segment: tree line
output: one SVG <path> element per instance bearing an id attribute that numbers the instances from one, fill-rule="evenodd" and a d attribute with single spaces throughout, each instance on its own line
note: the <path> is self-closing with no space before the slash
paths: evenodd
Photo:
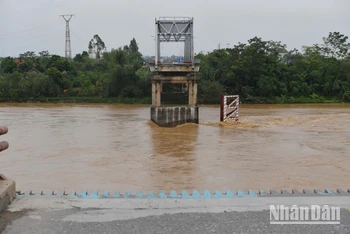
<path id="1" fill-rule="evenodd" d="M 198 103 L 209 104 L 219 103 L 221 94 L 238 94 L 243 102 L 250 103 L 290 103 L 313 102 L 350 102 L 350 45 L 348 37 L 338 32 L 330 32 L 328 36 L 323 38 L 323 43 L 310 46 L 304 46 L 300 52 L 296 49 L 288 51 L 285 44 L 275 41 L 265 41 L 258 37 L 251 38 L 246 44 L 240 43 L 232 48 L 218 49 L 206 54 L 200 53 L 195 56 L 201 60 L 200 74 L 201 79 L 198 86 Z M 2 101 L 30 101 L 73 100 L 151 103 L 151 86 L 148 80 L 150 74 L 135 39 L 131 40 L 129 45 L 107 52 L 103 41 L 98 35 L 94 35 L 89 44 L 88 50 L 76 55 L 70 60 L 57 55 L 52 55 L 47 51 L 43 51 L 38 54 L 30 51 L 21 54 L 16 58 L 9 57 L 1 59 L 0 82 L 0 97 Z"/>

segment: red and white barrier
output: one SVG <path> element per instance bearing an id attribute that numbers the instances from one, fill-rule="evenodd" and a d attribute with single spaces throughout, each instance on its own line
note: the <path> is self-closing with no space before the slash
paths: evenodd
<path id="1" fill-rule="evenodd" d="M 238 122 L 239 118 L 239 95 L 221 95 L 220 117 L 220 119 L 221 122 L 225 122 L 229 119 L 232 119 L 236 121 L 234 122 Z"/>

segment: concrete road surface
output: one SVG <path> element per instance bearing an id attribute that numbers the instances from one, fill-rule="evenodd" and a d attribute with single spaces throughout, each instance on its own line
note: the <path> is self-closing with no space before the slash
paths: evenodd
<path id="1" fill-rule="evenodd" d="M 6 212 L 0 215 L 0 232 L 13 234 L 28 233 L 44 234 L 55 233 L 154 233 L 350 233 L 350 213 L 348 209 L 350 205 L 350 197 L 276 197 L 262 198 L 184 199 L 68 199 L 45 198 L 21 199 L 15 201 Z M 290 206 L 328 205 L 340 208 L 340 224 L 332 224 L 328 225 L 322 224 L 314 225 L 304 224 L 300 225 L 290 224 L 270 224 L 270 213 L 269 208 L 271 204 Z"/>

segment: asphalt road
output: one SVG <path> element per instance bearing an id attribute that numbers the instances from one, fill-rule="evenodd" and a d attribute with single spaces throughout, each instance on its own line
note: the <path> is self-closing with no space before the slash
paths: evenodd
<path id="1" fill-rule="evenodd" d="M 7 234 L 34 233 L 38 234 L 65 233 L 151 233 L 259 233 L 350 233 L 350 213 L 346 207 L 349 202 L 349 198 L 340 198 L 333 205 L 341 206 L 341 220 L 339 225 L 270 225 L 270 212 L 266 208 L 271 199 L 228 199 L 224 200 L 218 199 L 203 200 L 191 199 L 182 201 L 155 199 L 158 201 L 150 202 L 146 200 L 137 200 L 112 201 L 100 199 L 92 201 L 88 200 L 81 201 L 61 200 L 36 199 L 21 201 L 13 204 L 0 221 L 7 224 L 2 233 Z M 303 200 L 289 199 L 286 203 L 281 200 L 272 203 L 298 204 Z M 304 203 L 320 204 L 320 200 L 314 200 L 310 198 L 305 199 Z"/>
<path id="2" fill-rule="evenodd" d="M 81 210 L 74 208 L 72 209 L 53 212 L 52 211 L 40 212 L 36 214 L 27 215 L 15 220 L 9 225 L 3 233 L 6 234 L 34 233 L 38 234 L 65 233 L 85 234 L 88 233 L 141 233 L 145 234 L 166 233 L 259 233 L 342 233 L 350 233 L 350 213 L 343 209 L 341 212 L 342 221 L 340 225 L 270 225 L 269 215 L 269 211 L 226 212 L 222 213 L 189 213 L 167 214 L 156 216 L 155 215 L 128 220 L 118 220 L 103 222 L 87 222 L 65 221 L 64 218 L 71 215 L 77 214 L 77 212 L 98 212 L 98 210 Z"/>

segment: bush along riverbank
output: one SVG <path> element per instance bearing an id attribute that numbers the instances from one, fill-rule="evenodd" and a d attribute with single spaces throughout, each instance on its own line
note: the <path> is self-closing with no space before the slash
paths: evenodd
<path id="1" fill-rule="evenodd" d="M 131 104 L 151 104 L 151 98 L 117 98 L 119 97 L 114 98 L 92 97 L 40 97 L 36 98 L 29 98 L 17 99 L 13 100 L 4 98 L 0 98 L 0 102 L 7 103 L 110 103 Z"/>
<path id="2" fill-rule="evenodd" d="M 221 94 L 239 95 L 242 103 L 309 103 L 350 102 L 350 45 L 348 37 L 338 32 L 330 32 L 328 36 L 323 38 L 323 43 L 310 46 L 305 46 L 300 50 L 287 50 L 287 46 L 277 41 L 267 41 L 257 37 L 249 39 L 247 43 L 240 43 L 231 48 L 219 49 L 206 53 L 198 53 L 195 58 L 200 59 L 200 81 L 198 85 L 198 104 L 219 104 Z M 104 42 L 98 35 L 94 35 L 89 50 L 75 55 L 74 59 L 66 59 L 58 55 L 52 55 L 47 51 L 43 51 L 38 54 L 29 50 L 15 58 L 10 57 L 0 58 L 0 97 L 2 101 L 25 102 L 80 102 L 103 103 L 132 103 L 151 104 L 152 89 L 149 80 L 151 74 L 146 63 L 152 59 L 140 53 L 135 39 L 131 40 L 129 45 L 106 51 Z M 180 93 L 183 87 L 168 84 L 163 87 L 164 92 L 171 93 Z M 161 101 L 168 104 L 176 99 L 184 99 L 179 97 L 169 95 Z M 172 63 L 178 61 L 176 56 L 162 57 L 165 63 Z"/>
<path id="3" fill-rule="evenodd" d="M 144 104 L 151 105 L 152 103 L 151 97 L 139 98 L 128 98 L 114 97 L 110 98 L 102 97 L 85 97 L 73 96 L 71 97 L 46 97 L 28 98 L 16 99 L 0 98 L 0 102 L 7 103 L 107 103 L 130 104 Z M 344 101 L 340 99 L 327 99 L 327 98 L 315 95 L 307 97 L 294 97 L 284 96 L 267 98 L 265 97 L 251 97 L 244 99 L 239 101 L 243 104 L 295 104 L 318 103 L 344 103 Z M 187 105 L 187 101 L 181 100 L 181 102 L 173 102 L 165 101 L 161 104 L 168 105 Z M 204 104 L 220 104 L 220 97 L 218 97 L 216 101 L 208 102 L 198 102 L 199 105 Z"/>

